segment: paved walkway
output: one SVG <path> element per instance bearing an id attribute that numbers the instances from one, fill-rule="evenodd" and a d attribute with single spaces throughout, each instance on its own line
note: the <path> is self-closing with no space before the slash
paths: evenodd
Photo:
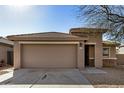
<path id="1" fill-rule="evenodd" d="M 94 67 L 88 67 L 84 69 L 80 72 L 84 73 L 95 74 L 106 74 L 108 73 L 100 69 L 98 69 Z"/>
<path id="2" fill-rule="evenodd" d="M 54 70 L 56 69 L 51 70 L 35 69 L 19 69 L 21 70 L 17 70 L 13 72 L 14 71 L 9 71 L 11 72 L 0 76 L 0 87 L 11 87 L 13 88 L 17 87 L 32 88 L 38 88 L 43 87 L 41 88 L 45 87 L 50 88 L 48 87 L 52 88 L 56 87 L 57 88 L 67 88 L 65 87 L 70 88 L 68 87 L 73 88 L 91 88 L 93 87 L 87 79 L 82 75 L 78 69 L 58 69 Z"/>

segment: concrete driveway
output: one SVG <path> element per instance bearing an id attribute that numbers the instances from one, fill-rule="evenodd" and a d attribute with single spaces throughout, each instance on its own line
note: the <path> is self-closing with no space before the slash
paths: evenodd
<path id="1" fill-rule="evenodd" d="M 33 88 L 48 87 L 46 88 L 51 87 L 60 88 L 62 87 L 67 88 L 65 87 L 81 88 L 91 88 L 93 87 L 87 79 L 82 75 L 78 69 L 50 69 L 48 70 L 44 69 L 46 70 L 40 69 L 22 69 L 18 70 L 9 72 L 11 73 L 5 74 L 0 76 L 0 87 L 20 87 Z"/>

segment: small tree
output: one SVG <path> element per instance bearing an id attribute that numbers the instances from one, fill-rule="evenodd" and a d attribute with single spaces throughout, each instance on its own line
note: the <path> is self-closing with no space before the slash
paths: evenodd
<path id="1" fill-rule="evenodd" d="M 90 26 L 88 25 L 97 27 L 102 28 L 104 28 L 111 29 L 109 30 L 105 33 L 105 37 L 108 39 L 121 42 L 124 42 L 124 6 L 119 6 L 103 5 L 88 5 L 86 6 L 80 6 L 79 9 L 78 16 L 81 20 L 85 20 L 85 21 L 88 26 Z"/>

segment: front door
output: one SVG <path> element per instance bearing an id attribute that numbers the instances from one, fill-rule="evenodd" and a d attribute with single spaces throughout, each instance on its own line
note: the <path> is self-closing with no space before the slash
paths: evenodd
<path id="1" fill-rule="evenodd" d="M 89 45 L 85 45 L 85 66 L 89 66 Z"/>
<path id="2" fill-rule="evenodd" d="M 88 67 L 86 66 L 90 67 L 94 67 L 95 61 L 95 46 L 93 45 L 85 45 L 85 66 Z"/>

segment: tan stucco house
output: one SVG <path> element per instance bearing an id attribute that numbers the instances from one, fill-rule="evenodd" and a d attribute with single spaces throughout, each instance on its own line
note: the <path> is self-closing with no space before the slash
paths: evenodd
<path id="1" fill-rule="evenodd" d="M 13 42 L 6 39 L 7 38 L 0 37 L 0 68 L 2 66 L 6 66 L 8 64 L 9 65 L 13 65 L 13 45 L 14 43 Z"/>
<path id="2" fill-rule="evenodd" d="M 16 35 L 8 36 L 7 38 L 10 40 L 14 41 L 14 67 L 15 69 L 20 68 L 77 68 L 82 69 L 88 66 L 95 67 L 112 66 L 116 65 L 116 59 L 117 61 L 116 54 L 116 49 L 115 49 L 117 44 L 113 43 L 103 42 L 102 39 L 102 35 L 107 29 L 87 28 L 74 28 L 70 29 L 69 33 L 51 32 L 38 33 L 28 34 Z"/>

